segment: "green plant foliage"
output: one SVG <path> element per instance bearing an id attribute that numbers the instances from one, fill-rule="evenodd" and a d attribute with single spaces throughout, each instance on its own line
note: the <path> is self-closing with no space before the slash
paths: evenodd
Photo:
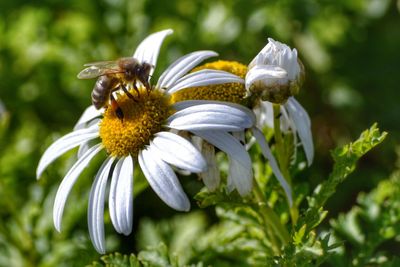
<path id="1" fill-rule="evenodd" d="M 149 248 L 140 252 L 137 257 L 133 254 L 129 255 L 123 255 L 118 253 L 106 255 L 101 258 L 101 262 L 95 262 L 87 267 L 99 267 L 103 266 L 108 267 L 145 267 L 149 266 L 158 267 L 177 267 L 179 266 L 175 258 L 170 261 L 168 254 L 168 250 L 165 244 L 161 243 L 158 246 Z"/>
<path id="2" fill-rule="evenodd" d="M 304 216 L 300 221 L 297 227 L 300 229 L 306 225 L 307 229 L 310 230 L 319 224 L 324 218 L 326 214 L 322 208 L 326 202 L 336 191 L 336 187 L 346 179 L 350 173 L 352 173 L 355 169 L 357 161 L 365 154 L 374 147 L 382 142 L 388 134 L 385 132 L 381 133 L 375 123 L 371 128 L 363 132 L 358 140 L 342 147 L 336 149 L 331 153 L 335 163 L 333 169 L 333 170 L 328 179 L 316 188 L 310 198 L 308 198 L 308 203 L 309 207 Z M 306 231 L 307 234 L 310 231 Z"/>
<path id="3" fill-rule="evenodd" d="M 371 254 L 383 242 L 399 235 L 400 203 L 399 191 L 400 176 L 397 172 L 390 180 L 382 182 L 370 195 L 360 195 L 358 202 L 361 207 L 356 207 L 347 214 L 341 216 L 332 222 L 335 232 L 319 232 L 318 228 L 328 212 L 323 210 L 324 204 L 334 193 L 338 185 L 353 171 L 358 160 L 366 153 L 385 139 L 387 133 L 379 131 L 376 124 L 369 129 L 363 132 L 359 139 L 333 151 L 332 155 L 335 161 L 333 171 L 327 180 L 318 186 L 308 198 L 308 208 L 300 211 L 299 220 L 292 230 L 288 244 L 280 243 L 269 222 L 265 221 L 262 206 L 248 198 L 240 198 L 234 194 L 228 194 L 223 187 L 219 191 L 209 192 L 204 189 L 196 195 L 196 200 L 203 206 L 215 206 L 218 223 L 210 225 L 205 220 L 204 213 L 200 212 L 179 216 L 158 222 L 143 219 L 139 230 L 138 241 L 140 251 L 137 258 L 143 266 L 185 266 L 311 266 L 318 266 L 324 263 L 334 263 L 344 266 L 349 264 L 348 260 L 359 263 L 357 267 L 369 263 L 390 263 L 382 260 L 382 251 L 372 258 Z M 345 240 L 351 241 L 355 254 L 344 253 L 343 247 L 347 245 Z M 119 255 L 118 258 L 121 263 L 114 266 L 128 266 L 128 257 Z M 359 219 L 368 220 L 371 229 L 360 229 L 367 224 L 354 223 Z M 117 263 L 118 261 L 108 256 L 101 259 L 106 264 Z M 291 225 L 289 221 L 280 219 L 286 226 Z M 367 233 L 371 238 L 364 237 L 361 233 Z M 393 264 L 398 258 L 393 257 Z M 280 210 L 279 204 L 275 209 Z M 338 253 L 342 249 L 342 254 Z"/>
<path id="4" fill-rule="evenodd" d="M 381 181 L 375 189 L 368 193 L 360 193 L 357 198 L 357 205 L 353 207 L 350 211 L 344 214 L 340 214 L 337 219 L 332 219 L 330 222 L 335 232 L 335 237 L 344 243 L 331 260 L 334 265 L 339 263 L 356 266 L 373 266 L 377 265 L 388 266 L 394 266 L 399 263 L 399 258 L 392 253 L 399 250 L 400 230 L 400 172 L 396 171 L 389 179 Z"/>
<path id="5" fill-rule="evenodd" d="M 336 192 L 336 187 L 346 179 L 355 169 L 357 161 L 370 150 L 382 142 L 388 134 L 385 132 L 380 132 L 375 123 L 371 128 L 363 132 L 357 140 L 337 149 L 332 152 L 332 156 L 335 161 L 332 172 L 327 180 L 318 186 L 307 200 L 308 207 L 305 211 L 300 213 L 299 220 L 292 234 L 294 242 L 285 248 L 285 255 L 278 260 L 281 265 L 303 264 L 297 266 L 307 266 L 311 261 L 316 267 L 328 258 L 341 243 L 330 243 L 330 234 L 326 233 L 322 235 L 318 234 L 314 231 L 326 217 L 327 211 L 323 209 L 325 202 Z"/>

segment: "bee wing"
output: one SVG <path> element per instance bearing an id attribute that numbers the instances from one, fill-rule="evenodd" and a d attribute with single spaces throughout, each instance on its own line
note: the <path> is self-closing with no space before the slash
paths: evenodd
<path id="1" fill-rule="evenodd" d="M 86 68 L 80 72 L 77 76 L 80 79 L 89 79 L 96 78 L 103 75 L 108 74 L 115 74 L 120 73 L 122 72 L 117 69 L 113 69 L 100 67 L 95 66 L 91 66 L 87 68 Z"/>
<path id="2" fill-rule="evenodd" d="M 118 63 L 115 61 L 97 61 L 99 62 L 95 62 L 84 64 L 84 66 L 88 68 L 85 68 L 76 76 L 80 79 L 89 79 L 98 77 L 102 75 L 107 74 L 118 73 Z"/>
<path id="3" fill-rule="evenodd" d="M 100 68 L 93 66 L 86 68 L 81 71 L 77 76 L 80 79 L 90 79 L 98 77 L 102 75 L 106 74 L 108 69 Z"/>
<path id="4" fill-rule="evenodd" d="M 118 66 L 118 65 L 117 61 L 99 61 L 97 62 L 93 62 L 84 64 L 85 67 L 96 66 L 96 67 L 109 68 L 114 68 Z"/>

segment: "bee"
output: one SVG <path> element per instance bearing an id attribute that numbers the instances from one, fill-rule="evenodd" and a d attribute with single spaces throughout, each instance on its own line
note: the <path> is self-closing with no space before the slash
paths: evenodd
<path id="1" fill-rule="evenodd" d="M 112 92 L 122 89 L 127 96 L 133 100 L 136 101 L 135 97 L 128 91 L 127 86 L 132 84 L 132 86 L 139 96 L 139 91 L 137 87 L 137 83 L 138 81 L 145 87 L 147 91 L 152 90 L 149 83 L 150 71 L 154 66 L 146 62 L 140 63 L 137 59 L 131 57 L 121 58 L 115 61 L 103 61 L 85 64 L 85 68 L 76 76 L 80 79 L 87 79 L 98 78 L 91 93 L 92 102 L 95 107 L 99 109 L 107 105 L 110 100 L 111 106 L 119 119 L 123 120 L 123 113 L 116 100 Z"/>

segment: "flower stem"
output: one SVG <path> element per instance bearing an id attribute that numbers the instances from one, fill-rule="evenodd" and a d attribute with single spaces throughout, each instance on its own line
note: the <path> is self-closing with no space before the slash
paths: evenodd
<path id="1" fill-rule="evenodd" d="M 286 228 L 281 223 L 279 218 L 275 212 L 268 205 L 265 196 L 256 180 L 253 189 L 253 191 L 257 202 L 255 203 L 259 206 L 259 210 L 266 224 L 271 227 L 273 231 L 278 237 L 283 245 L 286 245 L 290 240 L 290 236 Z M 277 243 L 272 236 L 271 241 L 277 250 L 280 251 L 280 249 L 276 243 Z"/>
<path id="2" fill-rule="evenodd" d="M 282 136 L 281 128 L 280 124 L 281 108 L 279 104 L 273 104 L 274 129 L 274 133 L 276 144 L 276 148 L 277 156 L 281 172 L 284 177 L 291 187 L 292 184 L 291 177 L 289 170 L 289 157 L 285 150 L 285 145 Z M 298 216 L 298 210 L 294 203 L 290 210 L 291 218 L 293 225 L 297 222 Z"/>
<path id="3" fill-rule="evenodd" d="M 282 136 L 282 134 L 280 124 L 280 119 L 281 113 L 279 104 L 273 104 L 274 130 L 274 135 L 276 143 L 276 148 L 279 165 L 280 165 L 282 174 L 290 185 L 291 185 L 291 179 L 289 171 L 288 161 L 286 159 L 284 143 Z"/>

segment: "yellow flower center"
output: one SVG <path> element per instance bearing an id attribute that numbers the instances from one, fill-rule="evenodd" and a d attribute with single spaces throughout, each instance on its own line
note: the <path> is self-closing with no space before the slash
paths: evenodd
<path id="1" fill-rule="evenodd" d="M 226 84 L 221 84 L 197 87 L 195 87 L 184 89 L 172 94 L 172 102 L 174 103 L 185 100 L 211 100 L 224 101 L 242 104 L 246 93 L 245 85 L 238 83 L 224 83 Z M 210 69 L 221 70 L 229 72 L 238 76 L 244 78 L 247 72 L 247 66 L 235 61 L 224 61 L 221 60 L 205 64 L 192 70 L 192 72 L 198 71 L 204 69 Z"/>
<path id="2" fill-rule="evenodd" d="M 117 117 L 116 112 L 112 108 L 108 107 L 104 113 L 103 118 L 100 124 L 100 137 L 104 146 L 109 154 L 113 156 L 121 157 L 130 155 L 134 156 L 138 155 L 139 151 L 149 144 L 154 134 L 161 131 L 164 123 L 168 117 L 173 111 L 169 100 L 169 96 L 159 90 L 153 90 L 148 93 L 145 88 L 139 88 L 139 97 L 135 91 L 131 91 L 131 95 L 135 96 L 136 102 L 123 93 L 118 97 L 117 102 L 123 113 L 123 118 L 122 120 Z"/>

